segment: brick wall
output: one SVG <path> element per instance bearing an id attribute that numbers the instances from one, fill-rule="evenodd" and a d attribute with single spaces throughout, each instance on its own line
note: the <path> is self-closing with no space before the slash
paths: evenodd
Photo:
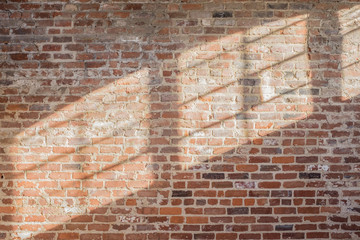
<path id="1" fill-rule="evenodd" d="M 360 239 L 360 192 L 359 188 L 360 150 L 360 74 L 359 65 L 360 37 L 358 29 L 360 20 L 360 2 L 327 0 L 277 1 L 208 1 L 144 1 L 57 0 L 51 1 L 6 0 L 0 2 L 0 69 L 0 174 L 1 189 L 0 206 L 0 239 L 79 239 L 83 240 L 228 239 Z"/>

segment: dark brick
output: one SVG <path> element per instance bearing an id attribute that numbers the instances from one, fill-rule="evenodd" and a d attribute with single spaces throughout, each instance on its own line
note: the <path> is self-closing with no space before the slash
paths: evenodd
<path id="1" fill-rule="evenodd" d="M 235 118 L 238 120 L 254 120 L 258 118 L 258 115 L 257 114 L 247 113 L 239 113 L 235 115 Z"/>
<path id="2" fill-rule="evenodd" d="M 345 157 L 345 163 L 360 163 L 360 157 Z"/>
<path id="3" fill-rule="evenodd" d="M 249 212 L 249 208 L 245 207 L 239 207 L 237 208 L 227 208 L 227 214 L 230 215 L 237 215 L 248 214 Z"/>
<path id="4" fill-rule="evenodd" d="M 329 219 L 333 222 L 346 222 L 348 221 L 348 217 L 345 217 L 333 215 L 332 217 L 331 215 Z"/>
<path id="5" fill-rule="evenodd" d="M 360 213 L 360 208 L 352 208 L 351 210 L 355 212 Z"/>
<path id="6" fill-rule="evenodd" d="M 224 11 L 220 12 L 214 12 L 213 14 L 213 18 L 231 18 L 233 15 L 233 13 L 228 11 Z"/>
<path id="7" fill-rule="evenodd" d="M 55 35 L 53 38 L 53 42 L 71 42 L 72 41 L 72 37 L 55 37 Z"/>
<path id="8" fill-rule="evenodd" d="M 320 91 L 319 89 L 300 89 L 299 92 L 300 95 L 319 95 Z"/>
<path id="9" fill-rule="evenodd" d="M 299 178 L 302 179 L 320 179 L 321 177 L 321 173 L 309 173 L 301 172 L 303 173 L 299 173 Z"/>
<path id="10" fill-rule="evenodd" d="M 225 178 L 225 174 L 223 173 L 204 173 L 203 176 L 204 179 L 223 179 Z"/>
<path id="11" fill-rule="evenodd" d="M 293 225 L 276 225 L 275 228 L 276 231 L 292 231 L 293 229 Z"/>
<path id="12" fill-rule="evenodd" d="M 360 231 L 360 225 L 356 224 L 341 224 L 341 228 L 342 230 L 355 231 Z"/>
<path id="13" fill-rule="evenodd" d="M 249 179 L 249 173 L 229 173 L 228 176 L 229 179 Z"/>
<path id="14" fill-rule="evenodd" d="M 263 165 L 261 166 L 260 167 L 260 171 L 279 171 L 282 169 L 278 166 L 276 165 Z"/>
<path id="15" fill-rule="evenodd" d="M 305 239 L 305 235 L 304 233 L 296 232 L 294 233 L 283 233 L 282 236 L 283 239 Z"/>
<path id="16" fill-rule="evenodd" d="M 206 200 L 201 199 L 197 199 L 199 200 L 196 200 L 196 205 L 201 206 L 207 205 L 206 204 Z"/>
<path id="17" fill-rule="evenodd" d="M 260 80 L 258 79 L 250 79 L 246 78 L 248 79 L 239 79 L 238 81 L 239 85 L 248 86 L 255 86 L 260 84 Z"/>
<path id="18" fill-rule="evenodd" d="M 267 6 L 269 9 L 284 10 L 288 8 L 288 3 L 268 3 Z"/>
<path id="19" fill-rule="evenodd" d="M 7 86 L 14 84 L 13 83 L 13 81 L 7 80 L 2 80 L 1 78 L 0 83 L 0 85 Z"/>
<path id="20" fill-rule="evenodd" d="M 192 195 L 192 191 L 172 191 L 172 197 L 191 197 Z"/>
<path id="21" fill-rule="evenodd" d="M 32 30 L 30 29 L 20 28 L 19 29 L 15 29 L 14 28 L 13 33 L 19 35 L 31 34 L 32 32 Z"/>
<path id="22" fill-rule="evenodd" d="M 280 190 L 273 190 L 275 191 L 271 191 L 271 197 L 292 197 L 292 191 Z"/>
<path id="23" fill-rule="evenodd" d="M 198 233 L 194 234 L 194 239 L 215 239 L 215 234 L 211 233 Z"/>
<path id="24" fill-rule="evenodd" d="M 50 105 L 44 104 L 46 105 L 42 104 L 33 104 L 35 105 L 30 105 L 30 106 L 29 110 L 32 111 L 49 111 L 50 109 Z"/>

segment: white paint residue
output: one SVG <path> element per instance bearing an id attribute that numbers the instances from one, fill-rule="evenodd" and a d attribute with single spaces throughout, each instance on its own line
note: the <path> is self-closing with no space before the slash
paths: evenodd
<path id="1" fill-rule="evenodd" d="M 270 85 L 271 81 L 271 74 L 269 71 L 265 71 L 262 75 L 261 94 L 262 92 L 262 101 L 267 101 L 275 97 L 276 96 L 275 92 L 275 88 L 274 87 Z"/>
<path id="2" fill-rule="evenodd" d="M 252 189 L 256 188 L 256 182 L 236 182 L 235 184 L 235 188 L 238 189 Z"/>
<path id="3" fill-rule="evenodd" d="M 17 234 L 20 239 L 29 239 L 31 237 L 31 233 L 27 232 L 22 232 L 24 233 L 19 233 Z"/>
<path id="4" fill-rule="evenodd" d="M 207 147 L 196 147 L 196 151 L 204 155 L 208 155 L 212 154 L 212 149 Z"/>
<path id="5" fill-rule="evenodd" d="M 193 136 L 196 137 L 204 137 L 205 135 L 206 134 L 202 131 L 197 131 L 193 133 Z"/>
<path id="6" fill-rule="evenodd" d="M 126 223 L 132 222 L 136 222 L 137 220 L 137 218 L 133 216 L 121 216 L 120 218 L 120 222 L 128 222 Z"/>
<path id="7" fill-rule="evenodd" d="M 102 127 L 107 128 L 111 128 L 113 127 L 113 123 L 111 122 L 107 122 L 97 121 L 93 123 L 93 127 L 104 128 Z"/>
<path id="8" fill-rule="evenodd" d="M 65 207 L 64 210 L 65 213 L 78 214 L 83 214 L 84 210 L 78 207 Z"/>
<path id="9" fill-rule="evenodd" d="M 309 165 L 307 168 L 308 171 L 315 171 L 313 170 L 318 171 L 327 171 L 329 170 L 329 166 L 327 165 Z"/>

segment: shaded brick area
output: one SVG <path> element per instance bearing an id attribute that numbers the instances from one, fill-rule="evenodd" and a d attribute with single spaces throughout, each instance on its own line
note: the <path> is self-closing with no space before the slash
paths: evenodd
<path id="1" fill-rule="evenodd" d="M 0 3 L 0 181 L 1 185 L 0 210 L 0 239 L 97 239 L 102 240 L 211 239 L 360 239 L 359 175 L 360 161 L 360 110 L 359 59 L 360 39 L 358 28 L 360 13 L 358 1 L 141 1 L 28 1 L 9 0 Z"/>

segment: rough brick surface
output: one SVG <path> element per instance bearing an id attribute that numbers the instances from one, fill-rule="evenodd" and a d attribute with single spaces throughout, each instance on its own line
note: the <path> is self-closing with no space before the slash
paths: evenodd
<path id="1" fill-rule="evenodd" d="M 1 185 L 0 218 L 0 239 L 158 240 L 163 239 L 360 239 L 360 103 L 359 32 L 360 2 L 356 0 L 278 1 L 207 1 L 140 1 L 60 0 L 48 1 L 8 0 L 0 2 L 0 142 L 0 181 Z"/>

